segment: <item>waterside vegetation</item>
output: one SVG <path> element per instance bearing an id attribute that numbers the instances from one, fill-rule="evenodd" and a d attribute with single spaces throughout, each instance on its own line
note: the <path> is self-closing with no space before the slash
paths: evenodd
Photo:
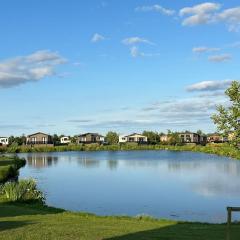
<path id="1" fill-rule="evenodd" d="M 224 156 L 234 158 L 240 160 L 240 150 L 231 145 L 227 143 L 221 144 L 207 144 L 206 146 L 196 145 L 167 145 L 159 144 L 151 145 L 145 144 L 147 145 L 141 145 L 133 143 L 129 143 L 125 144 L 106 145 L 92 144 L 83 144 L 75 145 L 73 144 L 61 146 L 37 146 L 33 147 L 27 146 L 18 146 L 13 148 L 11 147 L 1 148 L 0 150 L 6 153 L 17 153 L 40 152 L 54 152 L 77 151 L 120 151 L 143 150 L 160 150 L 181 151 L 185 151 L 200 152 L 210 154 L 215 154 L 220 156 Z"/>
<path id="2" fill-rule="evenodd" d="M 17 176 L 18 174 L 18 170 L 26 164 L 26 160 L 24 159 L 19 158 L 15 156 L 11 157 L 7 156 L 0 156 L 0 183 L 5 181 L 9 179 L 9 178 L 13 178 Z"/>

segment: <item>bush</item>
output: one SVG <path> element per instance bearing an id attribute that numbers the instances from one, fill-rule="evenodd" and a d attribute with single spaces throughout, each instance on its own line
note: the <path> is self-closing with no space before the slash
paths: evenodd
<path id="1" fill-rule="evenodd" d="M 31 179 L 27 180 L 20 180 L 17 182 L 8 182 L 2 185 L 1 188 L 1 194 L 3 194 L 9 201 L 16 202 L 36 201 L 42 203 L 46 202 L 45 201 L 45 198 L 42 192 L 37 189 L 37 185 L 35 180 L 34 179 Z"/>
<path id="2" fill-rule="evenodd" d="M 21 159 L 17 157 L 13 157 L 1 156 L 0 159 L 0 182 L 2 182 L 6 181 L 11 178 L 16 177 L 18 174 L 18 170 L 26 164 L 26 160 L 25 159 Z"/>
<path id="3" fill-rule="evenodd" d="M 0 182 L 2 182 L 9 178 L 14 176 L 16 172 L 13 167 L 14 166 L 8 165 L 6 166 L 4 166 L 0 167 Z"/>

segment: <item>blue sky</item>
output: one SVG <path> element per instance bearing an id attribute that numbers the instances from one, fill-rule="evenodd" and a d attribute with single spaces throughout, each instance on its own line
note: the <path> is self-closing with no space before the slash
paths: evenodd
<path id="1" fill-rule="evenodd" d="M 90 131 L 104 133 L 110 130 L 115 130 L 120 133 L 139 132 L 147 129 L 159 131 L 188 129 L 194 131 L 201 129 L 207 132 L 216 131 L 210 119 L 216 104 L 226 103 L 223 92 L 232 80 L 239 80 L 240 40 L 240 5 L 238 0 L 208 2 L 192 0 L 185 1 L 143 0 L 119 1 L 110 0 L 68 1 L 46 0 L 38 1 L 24 0 L 20 1 L 2 0 L 0 11 L 1 42 L 0 47 L 0 93 L 2 101 L 0 124 L 0 135 L 27 134 L 38 131 L 63 134 L 77 134 Z"/>

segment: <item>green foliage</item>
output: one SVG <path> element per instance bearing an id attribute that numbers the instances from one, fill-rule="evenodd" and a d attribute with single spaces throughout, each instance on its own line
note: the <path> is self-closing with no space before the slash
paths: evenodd
<path id="1" fill-rule="evenodd" d="M 16 182 L 8 182 L 2 185 L 1 188 L 1 194 L 8 200 L 13 202 L 20 201 L 36 201 L 42 203 L 43 203 L 45 199 L 43 193 L 37 189 L 37 185 L 35 180 L 31 179 L 27 180 L 20 180 Z"/>
<path id="2" fill-rule="evenodd" d="M 56 145 L 56 146 L 61 144 L 60 138 L 61 136 L 56 135 L 58 134 L 54 134 L 52 138 L 53 144 Z"/>
<path id="3" fill-rule="evenodd" d="M 6 165 L 8 166 L 1 166 L 0 169 L 0 182 L 2 182 L 8 179 L 9 178 L 14 176 L 16 172 L 15 172 L 14 168 L 10 165 Z"/>
<path id="4" fill-rule="evenodd" d="M 10 178 L 12 178 L 18 175 L 18 170 L 26 164 L 26 160 L 25 159 L 21 159 L 17 157 L 13 157 L 1 156 L 0 159 L 0 182 L 3 182 Z"/>
<path id="5" fill-rule="evenodd" d="M 119 135 L 115 132 L 111 131 L 107 133 L 106 136 L 106 140 L 108 144 L 112 145 L 117 144 L 119 140 Z"/>
<path id="6" fill-rule="evenodd" d="M 159 133 L 151 131 L 145 131 L 141 134 L 147 137 L 148 139 L 148 143 L 152 144 L 156 144 L 160 142 L 160 137 Z"/>
<path id="7" fill-rule="evenodd" d="M 231 86 L 227 89 L 225 93 L 229 98 L 231 104 L 229 107 L 225 107 L 222 105 L 217 106 L 217 113 L 211 116 L 213 121 L 217 126 L 218 131 L 223 135 L 223 136 L 228 137 L 231 132 L 232 134 L 233 132 L 231 141 L 234 146 L 239 146 L 240 140 L 240 82 L 236 81 L 233 81 Z"/>
<path id="8" fill-rule="evenodd" d="M 22 145 L 26 142 L 26 137 L 23 135 L 19 137 L 10 136 L 9 139 L 9 144 L 10 146 L 13 145 L 21 146 Z"/>
<path id="9" fill-rule="evenodd" d="M 183 145 L 180 136 L 179 138 L 179 133 L 175 132 L 171 132 L 169 129 L 168 133 L 169 139 L 168 144 L 171 145 L 176 145 L 180 146 Z"/>

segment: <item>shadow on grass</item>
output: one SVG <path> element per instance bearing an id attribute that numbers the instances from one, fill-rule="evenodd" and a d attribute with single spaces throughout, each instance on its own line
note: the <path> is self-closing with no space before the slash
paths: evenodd
<path id="1" fill-rule="evenodd" d="M 1 203 L 0 204 L 0 219 L 6 217 L 12 217 L 28 215 L 39 215 L 54 214 L 66 212 L 64 211 L 66 210 L 54 208 L 42 205 L 43 204 L 36 204 L 28 203 L 30 204 L 24 203 L 15 203 L 7 202 L 3 202 Z"/>
<path id="2" fill-rule="evenodd" d="M 18 228 L 23 227 L 30 224 L 34 224 L 35 223 L 24 221 L 0 221 L 0 232 L 3 231 L 7 230 L 14 229 Z"/>
<path id="3" fill-rule="evenodd" d="M 231 231 L 230 238 L 227 237 L 227 228 L 225 224 L 217 225 L 194 223 L 177 223 L 179 224 L 168 226 L 164 226 L 160 228 L 149 230 L 136 232 L 114 237 L 108 238 L 103 239 L 106 240 L 240 240 L 240 225 L 238 224 L 232 226 Z"/>

